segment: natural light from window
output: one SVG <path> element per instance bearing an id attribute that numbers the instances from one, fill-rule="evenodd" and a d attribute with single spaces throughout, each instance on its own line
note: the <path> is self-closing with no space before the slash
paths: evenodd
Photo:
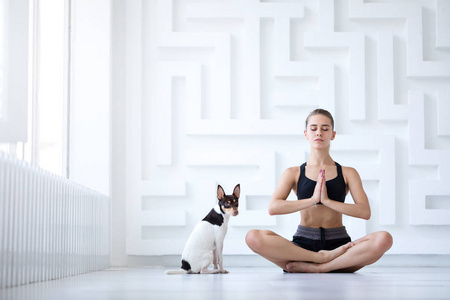
<path id="1" fill-rule="evenodd" d="M 64 64 L 65 41 L 64 37 L 65 29 L 65 9 L 64 5 L 65 1 L 55 0 L 40 0 L 37 9 L 38 17 L 34 24 L 37 28 L 38 43 L 34 46 L 37 47 L 37 62 L 35 72 L 36 79 L 35 104 L 37 108 L 34 113 L 36 118 L 37 132 L 38 161 L 41 167 L 59 175 L 63 175 L 63 142 L 65 134 L 64 91 L 65 82 L 66 78 Z"/>
<path id="2" fill-rule="evenodd" d="M 4 47 L 5 43 L 4 41 L 5 37 L 4 24 L 5 15 L 4 14 L 4 1 L 0 0 L 0 121 L 4 116 L 4 109 L 3 105 L 4 89 L 3 90 L 4 82 Z"/>

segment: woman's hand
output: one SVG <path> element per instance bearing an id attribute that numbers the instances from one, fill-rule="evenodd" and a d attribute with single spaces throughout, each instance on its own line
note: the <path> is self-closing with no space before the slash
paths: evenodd
<path id="1" fill-rule="evenodd" d="M 321 189 L 321 198 L 320 202 L 324 205 L 327 206 L 328 203 L 330 199 L 329 198 L 327 193 L 326 182 L 325 170 L 322 170 L 322 181 L 323 181 Z"/>
<path id="2" fill-rule="evenodd" d="M 312 197 L 314 205 L 315 206 L 322 201 L 322 194 L 324 183 L 324 170 L 320 170 L 316 185 Z"/>

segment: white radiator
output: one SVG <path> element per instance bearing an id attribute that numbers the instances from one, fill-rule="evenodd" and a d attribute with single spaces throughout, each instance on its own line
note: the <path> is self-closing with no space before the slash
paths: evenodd
<path id="1" fill-rule="evenodd" d="M 50 280 L 103 269 L 109 266 L 110 245 L 109 240 L 109 228 L 110 204 L 109 197 L 75 183 L 64 178 L 50 173 L 30 164 L 0 152 L 0 289 L 29 283 Z"/>

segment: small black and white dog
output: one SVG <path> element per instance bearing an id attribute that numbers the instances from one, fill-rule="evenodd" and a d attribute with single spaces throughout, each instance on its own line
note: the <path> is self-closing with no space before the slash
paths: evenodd
<path id="1" fill-rule="evenodd" d="M 223 267 L 223 259 L 222 255 L 224 238 L 227 232 L 228 223 L 230 216 L 237 216 L 240 193 L 240 183 L 234 189 L 232 195 L 226 195 L 222 187 L 219 185 L 217 191 L 218 204 L 210 211 L 202 221 L 197 224 L 190 236 L 186 244 L 182 254 L 182 264 L 180 270 L 169 270 L 165 272 L 169 275 L 178 274 L 202 274 L 229 273 Z M 215 264 L 213 270 L 207 270 L 211 263 Z"/>

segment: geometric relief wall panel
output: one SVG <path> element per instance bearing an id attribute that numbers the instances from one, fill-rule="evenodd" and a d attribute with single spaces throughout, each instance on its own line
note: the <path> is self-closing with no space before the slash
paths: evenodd
<path id="1" fill-rule="evenodd" d="M 309 157 L 309 146 L 303 135 L 305 117 L 310 111 L 319 107 L 327 109 L 335 116 L 337 135 L 331 146 L 331 155 L 340 164 L 357 168 L 372 206 L 372 218 L 368 221 L 345 217 L 344 222 L 353 238 L 378 230 L 389 230 L 396 241 L 389 253 L 427 253 L 450 254 L 447 237 L 433 248 L 426 246 L 412 250 L 412 244 L 437 238 L 450 226 L 450 191 L 445 181 L 449 177 L 450 121 L 450 36 L 448 32 L 450 9 L 448 1 L 382 1 L 370 4 L 361 0 L 349 1 L 225 1 L 152 0 L 127 4 L 128 13 L 127 34 L 132 37 L 127 45 L 131 76 L 138 76 L 142 86 L 129 91 L 132 142 L 133 178 L 129 180 L 127 223 L 127 254 L 146 255 L 180 254 L 193 227 L 214 205 L 217 184 L 221 184 L 229 194 L 237 183 L 241 184 L 240 215 L 231 219 L 224 251 L 228 254 L 253 254 L 244 243 L 245 232 L 253 228 L 270 229 L 290 239 L 299 222 L 299 215 L 268 216 L 267 205 L 283 170 L 288 167 L 302 164 Z M 439 225 L 434 231 L 427 225 Z M 291 193 L 287 201 L 296 200 Z M 349 194 L 347 203 L 353 202 Z"/>
<path id="2" fill-rule="evenodd" d="M 437 166 L 438 173 L 436 178 L 431 179 L 422 177 L 423 178 L 411 180 L 409 188 L 410 194 L 410 223 L 414 225 L 450 225 L 450 186 L 447 181 L 450 175 L 450 148 L 446 147 L 443 149 L 427 149 L 425 140 L 427 135 L 432 135 L 439 136 L 438 131 L 447 133 L 446 130 L 449 126 L 448 118 L 450 110 L 447 110 L 447 117 L 445 121 L 438 117 L 440 130 L 432 132 L 424 130 L 427 128 L 425 118 L 426 114 L 425 109 L 425 97 L 423 92 L 413 92 L 410 96 L 411 100 L 410 143 L 410 165 L 430 165 Z M 434 199 L 442 199 L 440 205 L 427 205 L 427 200 L 432 201 Z M 450 102 L 449 93 L 440 96 L 448 97 L 444 100 L 441 97 L 439 103 Z M 443 108 L 438 105 L 439 110 L 449 109 L 446 103 Z M 433 122 L 438 123 L 436 117 Z M 446 134 L 447 139 L 450 136 Z"/>

